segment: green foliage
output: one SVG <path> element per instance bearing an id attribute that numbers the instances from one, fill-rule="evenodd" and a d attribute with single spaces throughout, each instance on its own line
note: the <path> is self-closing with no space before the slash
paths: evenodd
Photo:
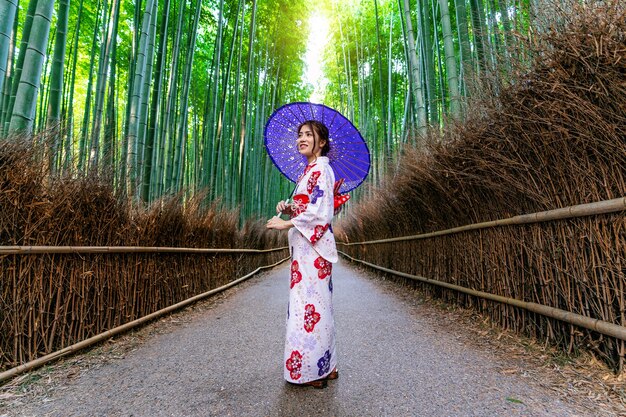
<path id="1" fill-rule="evenodd" d="M 322 101 L 348 115 L 363 133 L 373 153 L 374 164 L 373 181 L 377 183 L 384 174 L 384 162 L 398 153 L 402 145 L 412 140 L 418 127 L 409 72 L 403 4 L 396 0 L 348 1 L 326 0 L 313 4 L 303 0 L 258 0 L 254 2 L 239 0 L 172 0 L 167 10 L 160 0 L 156 26 L 168 17 L 167 39 L 160 39 L 159 31 L 150 44 L 156 49 L 166 41 L 161 95 L 155 119 L 149 118 L 141 129 L 155 128 L 155 147 L 149 199 L 186 189 L 189 196 L 208 185 L 212 198 L 222 198 L 229 207 L 239 206 L 243 217 L 271 213 L 276 200 L 284 197 L 291 186 L 271 167 L 262 145 L 263 127 L 271 111 L 284 103 L 308 99 L 314 88 L 302 80 L 307 64 L 304 60 L 309 34 L 318 30 L 309 23 L 312 13 L 325 15 L 330 21 L 329 40 L 322 58 L 328 84 Z M 139 38 L 146 2 L 121 0 L 114 61 L 103 72 L 98 71 L 111 20 L 111 1 L 102 9 L 103 2 L 95 0 L 75 0 L 70 3 L 69 29 L 65 62 L 63 120 L 74 119 L 60 139 L 56 164 L 71 160 L 76 166 L 80 143 L 85 156 L 102 134 L 113 146 L 111 181 L 122 192 L 133 193 L 138 188 L 128 175 L 147 153 L 140 148 L 138 160 L 125 156 L 130 150 L 125 136 L 129 125 L 129 99 L 138 56 Z M 436 125 L 449 113 L 450 105 L 442 28 L 438 0 L 414 0 L 410 3 L 411 19 L 415 29 L 421 84 L 429 77 L 436 83 L 428 92 L 430 121 Z M 483 9 L 489 61 L 499 56 L 510 57 L 502 47 L 512 48 L 509 29 L 522 34 L 530 23 L 530 0 L 509 4 L 499 0 L 486 0 Z M 478 69 L 493 67 L 477 65 L 476 38 L 468 13 L 467 40 L 474 56 L 460 57 L 462 31 L 458 31 L 456 4 L 464 4 L 469 13 L 471 1 L 449 2 L 453 47 L 462 76 L 461 87 L 466 94 L 468 81 Z M 114 126 L 116 131 L 91 132 L 97 82 L 103 83 L 107 91 L 103 108 L 115 110 L 105 114 L 102 126 Z M 28 1 L 20 4 L 16 40 L 19 46 Z M 427 15 L 430 29 L 420 26 L 418 10 L 420 4 Z M 45 83 L 39 90 L 37 103 L 46 103 L 49 86 Z M 37 111 L 35 131 L 44 127 L 45 112 Z M 196 8 L 201 6 L 198 29 L 194 32 L 191 27 Z M 189 84 L 186 108 L 182 109 L 184 85 L 186 78 Z M 151 73 L 143 74 L 153 86 L 156 69 L 153 61 Z M 82 169 L 102 171 L 102 167 L 80 163 Z M 172 184 L 172 175 L 179 172 L 183 182 Z M 181 152 L 180 165 L 174 166 L 175 152 Z M 71 73 L 74 52 L 78 54 L 75 72 Z M 502 10 L 509 10 L 509 22 L 502 20 Z M 219 29 L 220 4 L 223 4 L 221 33 Z M 50 74 L 48 59 L 41 73 Z M 0 104 L 0 110 L 6 111 L 6 97 Z M 253 4 L 257 8 L 253 27 L 252 19 Z M 176 35 L 180 30 L 181 36 L 176 52 Z M 12 60 L 20 50 L 16 48 L 10 52 Z M 142 102 L 150 102 L 151 97 L 141 97 Z M 77 52 L 73 46 L 77 36 Z M 179 27 L 179 9 L 182 13 Z"/>

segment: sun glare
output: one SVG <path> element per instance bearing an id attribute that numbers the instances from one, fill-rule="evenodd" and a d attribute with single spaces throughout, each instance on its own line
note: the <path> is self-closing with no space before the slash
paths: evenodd
<path id="1" fill-rule="evenodd" d="M 323 69 L 323 59 L 324 49 L 328 43 L 329 25 L 329 20 L 325 16 L 316 13 L 310 16 L 309 21 L 310 33 L 307 45 L 307 51 L 305 55 L 305 68 L 304 81 L 312 85 L 314 89 L 309 99 L 312 102 L 320 103 L 323 99 L 325 95 L 325 91 L 328 81 L 324 76 Z"/>

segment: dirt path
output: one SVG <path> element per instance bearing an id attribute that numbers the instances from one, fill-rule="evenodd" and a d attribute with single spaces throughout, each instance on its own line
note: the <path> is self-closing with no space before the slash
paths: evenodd
<path id="1" fill-rule="evenodd" d="M 187 313 L 192 319 L 151 337 L 118 358 L 80 371 L 72 378 L 61 378 L 49 395 L 26 399 L 0 409 L 0 416 L 344 416 L 560 416 L 603 415 L 603 410 L 581 398 L 565 397 L 541 382 L 542 370 L 526 369 L 522 358 L 510 357 L 475 342 L 482 336 L 474 330 L 465 328 L 455 315 L 422 301 L 411 291 L 394 283 L 375 280 L 342 262 L 335 266 L 333 279 L 340 378 L 323 390 L 291 386 L 282 379 L 284 324 L 288 292 L 288 264 L 252 279 L 206 308 Z"/>

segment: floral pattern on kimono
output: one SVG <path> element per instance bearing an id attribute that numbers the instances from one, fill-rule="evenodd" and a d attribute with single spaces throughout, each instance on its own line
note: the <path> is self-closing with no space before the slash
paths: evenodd
<path id="1" fill-rule="evenodd" d="M 321 317 L 319 313 L 315 311 L 315 307 L 312 303 L 305 306 L 304 325 L 304 329 L 309 333 L 313 332 L 316 324 L 320 321 Z"/>
<path id="2" fill-rule="evenodd" d="M 326 157 L 318 157 L 317 161 L 306 168 L 296 187 L 291 216 L 294 227 L 289 230 L 289 244 L 292 258 L 284 360 L 285 360 L 284 376 L 287 381 L 294 383 L 304 383 L 325 377 L 336 367 L 335 334 L 332 300 L 332 264 L 338 260 L 334 236 L 330 225 L 334 214 L 334 174 Z"/>
<path id="3" fill-rule="evenodd" d="M 324 355 L 324 356 L 320 358 L 317 362 L 317 365 L 319 369 L 318 374 L 320 376 L 329 373 L 330 369 L 330 362 L 331 356 L 330 351 L 327 350 Z"/>
<path id="4" fill-rule="evenodd" d="M 286 367 L 289 371 L 290 375 L 292 379 L 297 380 L 301 377 L 302 355 L 297 351 L 293 351 L 290 356 L 286 363 Z"/>
<path id="5" fill-rule="evenodd" d="M 293 203 L 291 207 L 291 213 L 290 217 L 292 218 L 296 217 L 302 213 L 306 211 L 308 204 L 311 200 L 307 194 L 298 194 L 293 197 Z"/>
<path id="6" fill-rule="evenodd" d="M 318 257 L 314 262 L 314 266 L 318 269 L 318 276 L 320 279 L 324 279 L 326 277 L 331 275 L 332 271 L 332 263 L 331 263 L 327 261 L 322 257 Z"/>
<path id="7" fill-rule="evenodd" d="M 310 195 L 317 184 L 317 182 L 321 174 L 321 172 L 319 171 L 315 171 L 311 173 L 307 182 L 307 191 Z"/>
<path id="8" fill-rule="evenodd" d="M 294 260 L 291 265 L 291 281 L 290 288 L 292 288 L 298 283 L 302 280 L 302 274 L 298 271 L 299 267 L 298 262 Z"/>

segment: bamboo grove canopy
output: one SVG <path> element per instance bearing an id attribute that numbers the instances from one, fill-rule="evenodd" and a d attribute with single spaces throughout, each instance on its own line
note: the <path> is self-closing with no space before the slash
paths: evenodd
<path id="1" fill-rule="evenodd" d="M 302 0 L 222 0 L 202 1 L 146 0 L 142 2 L 126 0 L 31 0 L 0 2 L 0 128 L 3 136 L 45 132 L 48 166 L 52 173 L 103 176 L 122 194 L 146 202 L 182 191 L 187 198 L 202 189 L 209 189 L 209 199 L 219 198 L 231 207 L 240 207 L 242 217 L 271 212 L 274 202 L 288 194 L 290 185 L 273 168 L 263 149 L 263 128 L 271 110 L 291 101 L 307 101 L 315 90 L 324 103 L 339 110 L 358 127 L 372 150 L 372 173 L 367 182 L 379 183 L 387 163 L 407 143 L 418 144 L 428 126 L 440 127 L 446 118 L 463 119 L 463 98 L 472 93 L 470 80 L 496 76 L 506 80 L 511 69 L 528 59 L 528 49 L 517 39 L 541 29 L 540 12 L 549 11 L 550 3 L 506 0 L 373 0 L 368 2 L 327 0 L 313 3 Z M 317 58 L 323 67 L 322 82 L 314 82 L 303 76 Z M 312 39 L 323 34 L 321 53 L 312 56 L 306 53 Z"/>

